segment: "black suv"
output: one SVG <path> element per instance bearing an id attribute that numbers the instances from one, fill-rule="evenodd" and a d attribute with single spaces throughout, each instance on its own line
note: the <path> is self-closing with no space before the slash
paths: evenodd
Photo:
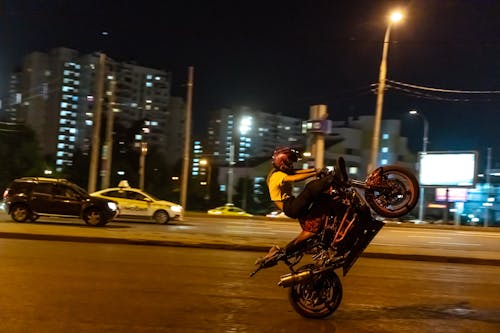
<path id="1" fill-rule="evenodd" d="M 23 177 L 13 181 L 3 194 L 3 199 L 6 207 L 6 211 L 11 215 L 12 219 L 18 222 L 30 221 L 34 221 L 41 216 L 62 217 L 81 217 L 87 224 L 95 226 L 101 226 L 106 224 L 118 214 L 117 203 L 113 201 L 90 196 L 87 191 L 75 184 L 65 179 L 60 179 L 36 177 Z"/>

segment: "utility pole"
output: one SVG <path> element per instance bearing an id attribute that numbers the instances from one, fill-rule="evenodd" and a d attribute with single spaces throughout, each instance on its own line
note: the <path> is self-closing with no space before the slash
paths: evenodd
<path id="1" fill-rule="evenodd" d="M 229 167 L 228 171 L 227 194 L 227 203 L 233 203 L 234 185 L 234 166 L 235 162 L 234 159 L 235 151 L 234 138 L 230 145 L 230 150 Z"/>
<path id="2" fill-rule="evenodd" d="M 189 158 L 190 154 L 191 142 L 190 138 L 191 136 L 191 123 L 192 103 L 193 85 L 194 67 L 189 65 L 188 70 L 187 95 L 186 104 L 185 136 L 184 147 L 183 166 L 181 180 L 181 189 L 180 193 L 181 195 L 180 201 L 183 208 L 185 211 L 187 208 L 187 191 L 189 176 L 189 168 L 190 162 Z"/>
<path id="3" fill-rule="evenodd" d="M 315 168 L 324 168 L 324 149 L 325 145 L 324 141 L 325 137 L 325 133 L 324 129 L 319 128 L 322 130 L 316 131 L 312 134 L 312 143 L 311 152 L 315 159 Z M 327 109 L 327 105 L 311 105 L 310 108 L 310 114 L 309 119 L 315 122 L 321 126 L 322 122 L 326 121 L 328 117 Z"/>
<path id="4" fill-rule="evenodd" d="M 491 184 L 491 168 L 492 152 L 492 148 L 488 146 L 487 151 L 487 155 L 486 176 L 486 181 L 488 194 L 487 197 L 487 201 L 489 204 L 490 197 L 492 197 Z M 489 226 L 490 214 L 491 209 L 487 206 L 485 206 L 484 227 L 488 227 Z"/>
<path id="5" fill-rule="evenodd" d="M 145 161 L 148 150 L 148 146 L 147 142 L 143 138 L 140 144 L 140 149 L 139 170 L 139 189 L 144 190 L 145 170 Z"/>
<path id="6" fill-rule="evenodd" d="M 91 151 L 89 171 L 88 191 L 93 193 L 96 189 L 97 175 L 98 167 L 100 143 L 101 116 L 102 114 L 102 105 L 104 85 L 106 56 L 104 53 L 100 53 L 96 76 L 96 85 L 92 132 L 91 145 Z"/>
<path id="7" fill-rule="evenodd" d="M 108 188 L 110 184 L 111 169 L 112 161 L 113 139 L 114 115 L 114 106 L 116 98 L 116 78 L 114 74 L 110 84 L 110 89 L 107 116 L 106 131 L 105 144 L 103 148 L 101 164 L 102 162 L 102 188 Z"/>

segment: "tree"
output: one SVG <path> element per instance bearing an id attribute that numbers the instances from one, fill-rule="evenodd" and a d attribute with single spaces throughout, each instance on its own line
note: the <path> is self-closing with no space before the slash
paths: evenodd
<path id="1" fill-rule="evenodd" d="M 0 123 L 0 159 L 2 162 L 2 166 L 0 169 L 0 187 L 5 188 L 14 179 L 25 176 L 38 176 L 42 175 L 45 167 L 34 131 L 28 127 L 20 124 L 16 124 Z"/>

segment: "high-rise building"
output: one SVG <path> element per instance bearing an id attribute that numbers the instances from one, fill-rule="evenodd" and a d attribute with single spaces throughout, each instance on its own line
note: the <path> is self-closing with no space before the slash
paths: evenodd
<path id="1" fill-rule="evenodd" d="M 8 112 L 10 119 L 27 124 L 35 130 L 43 153 L 53 158 L 59 171 L 66 165 L 70 165 L 75 149 L 79 149 L 85 153 L 90 149 L 96 99 L 96 88 L 98 80 L 98 72 L 99 54 L 90 54 L 82 55 L 78 51 L 62 47 L 51 50 L 47 53 L 33 52 L 24 58 L 21 71 L 12 75 L 9 95 Z M 178 146 L 179 128 L 183 130 L 184 113 L 175 108 L 170 109 L 171 73 L 166 71 L 113 60 L 106 57 L 102 106 L 103 119 L 107 116 L 107 111 L 112 107 L 116 121 L 127 129 L 140 123 L 147 128 L 148 133 L 145 138 L 149 145 L 157 147 L 159 151 L 169 156 L 169 161 L 173 157 L 180 158 L 180 154 L 172 154 L 170 146 Z M 111 81 L 115 81 L 114 104 L 110 105 Z M 177 134 L 176 143 L 168 142 L 172 132 Z"/>
<path id="2" fill-rule="evenodd" d="M 278 146 L 305 146 L 305 138 L 301 131 L 302 119 L 268 113 L 246 107 L 238 107 L 236 108 L 224 108 L 215 112 L 212 118 L 209 122 L 208 134 L 207 151 L 219 165 L 244 162 L 254 158 L 266 156 L 271 156 L 274 149 Z"/>
<path id="3" fill-rule="evenodd" d="M 14 122 L 14 123 L 18 121 L 17 116 L 18 118 L 18 111 L 21 106 L 21 94 L 19 93 L 20 89 L 20 73 L 12 73 L 9 78 L 8 89 L 8 94 L 6 99 L 2 100 L 2 104 L 3 120 L 9 122 Z"/>

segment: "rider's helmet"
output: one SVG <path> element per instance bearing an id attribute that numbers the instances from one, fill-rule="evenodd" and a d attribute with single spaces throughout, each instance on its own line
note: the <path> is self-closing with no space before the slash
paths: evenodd
<path id="1" fill-rule="evenodd" d="M 299 152 L 295 149 L 290 147 L 283 147 L 276 149 L 273 153 L 272 160 L 272 164 L 275 168 L 288 174 L 292 174 L 294 169 L 293 164 L 295 162 L 297 162 L 299 156 Z"/>

